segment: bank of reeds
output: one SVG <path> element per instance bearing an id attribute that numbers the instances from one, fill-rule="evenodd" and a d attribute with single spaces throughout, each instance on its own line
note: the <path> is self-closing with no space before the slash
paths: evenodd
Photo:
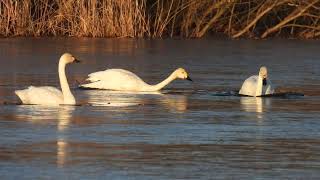
<path id="1" fill-rule="evenodd" d="M 320 38 L 320 0 L 22 0 L 0 0 L 0 35 L 5 37 L 10 36 L 77 36 L 100 37 L 171 37 L 175 36 L 184 37 L 201 37 L 207 34 L 223 34 L 233 38 L 245 37 L 254 38 L 264 38 L 276 36 L 292 37 L 297 38 Z"/>

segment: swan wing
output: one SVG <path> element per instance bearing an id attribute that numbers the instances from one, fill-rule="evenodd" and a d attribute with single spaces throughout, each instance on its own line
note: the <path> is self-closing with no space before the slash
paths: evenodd
<path id="1" fill-rule="evenodd" d="M 63 103 L 63 96 L 61 91 L 54 87 L 47 86 L 37 87 L 33 86 L 29 86 L 27 89 L 21 90 L 16 90 L 15 92 L 24 104 L 30 104 L 49 105 L 58 105 Z"/>
<path id="2" fill-rule="evenodd" d="M 144 86 L 148 86 L 143 80 L 133 73 L 129 71 L 121 69 L 108 69 L 108 70 L 96 72 L 89 74 L 88 77 L 87 81 L 92 82 L 90 83 L 81 85 L 81 87 L 90 88 L 102 89 L 119 90 L 125 90 L 134 91 L 142 89 Z"/>
<path id="3" fill-rule="evenodd" d="M 242 85 L 241 90 L 240 88 L 239 94 L 251 96 L 255 96 L 257 86 L 258 82 L 258 77 L 257 75 L 253 75 L 246 79 Z"/>
<path id="4" fill-rule="evenodd" d="M 269 79 L 267 79 L 267 86 L 263 88 L 265 89 L 262 91 L 266 93 L 264 93 L 265 95 L 272 94 L 273 94 L 275 90 L 274 91 L 274 87 Z"/>

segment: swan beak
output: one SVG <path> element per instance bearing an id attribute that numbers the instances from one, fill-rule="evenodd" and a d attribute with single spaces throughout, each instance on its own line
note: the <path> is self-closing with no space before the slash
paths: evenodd
<path id="1" fill-rule="evenodd" d="M 267 85 L 267 79 L 265 77 L 263 80 L 263 84 L 264 86 Z"/>
<path id="2" fill-rule="evenodd" d="M 189 76 L 186 78 L 186 80 L 193 81 Z"/>
<path id="3" fill-rule="evenodd" d="M 75 59 L 74 62 L 76 63 L 80 63 L 81 61 L 77 59 Z"/>

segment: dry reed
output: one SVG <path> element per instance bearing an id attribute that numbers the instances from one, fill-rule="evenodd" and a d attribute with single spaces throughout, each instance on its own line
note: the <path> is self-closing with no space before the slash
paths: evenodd
<path id="1" fill-rule="evenodd" d="M 22 1 L 14 0 L 0 0 L 0 35 L 5 37 L 10 36 L 77 36 L 100 37 L 171 37 L 175 36 L 186 37 L 202 37 L 207 34 L 222 34 L 234 38 L 244 37 L 255 38 L 264 38 L 272 36 L 283 36 L 301 38 L 320 38 L 320 0 L 26 0 Z"/>

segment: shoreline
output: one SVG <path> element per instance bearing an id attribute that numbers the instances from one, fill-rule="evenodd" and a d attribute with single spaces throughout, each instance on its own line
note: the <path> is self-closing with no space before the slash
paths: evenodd
<path id="1" fill-rule="evenodd" d="M 147 37 L 98 37 L 78 36 L 0 36 L 0 40 L 3 39 L 96 39 L 117 40 L 115 39 L 123 40 L 125 39 L 130 40 L 128 39 L 137 40 L 193 40 L 198 41 L 207 40 L 238 41 L 262 41 L 260 42 L 267 41 L 276 41 L 280 40 L 280 41 L 284 40 L 293 41 L 320 41 L 320 38 L 310 38 L 306 39 L 302 38 L 284 37 L 271 37 L 263 39 L 249 38 L 241 37 L 243 38 L 234 38 L 219 36 L 211 35 L 207 35 L 207 36 L 199 38 L 195 38 L 177 37 L 157 37 L 153 38 Z"/>

